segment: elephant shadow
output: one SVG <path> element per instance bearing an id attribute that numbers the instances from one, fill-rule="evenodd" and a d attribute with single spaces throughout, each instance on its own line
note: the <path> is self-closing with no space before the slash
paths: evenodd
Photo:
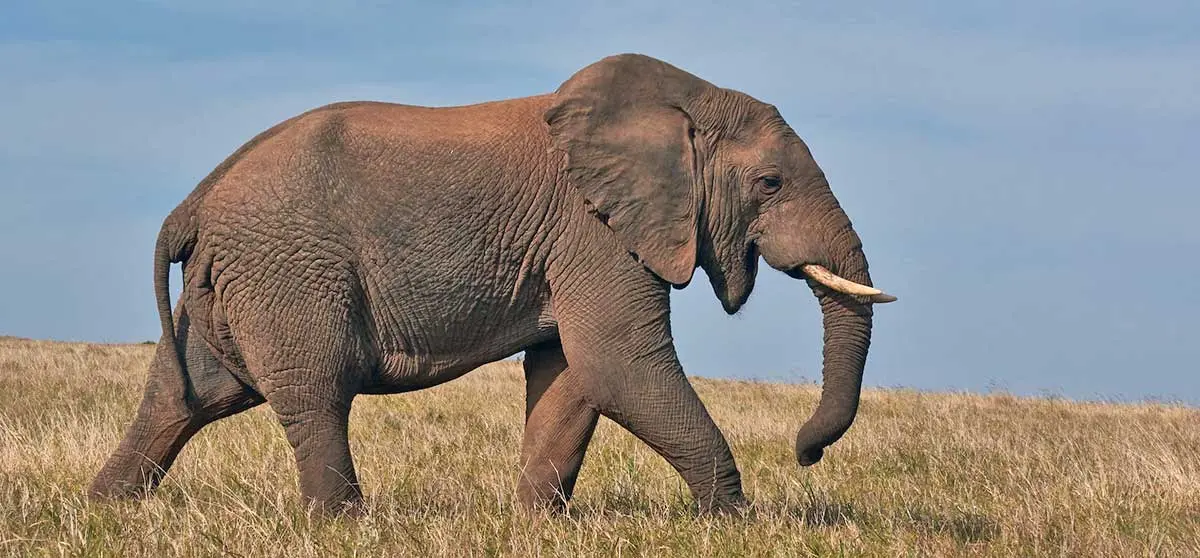
<path id="1" fill-rule="evenodd" d="M 769 511 L 766 515 L 777 518 L 781 516 L 790 521 L 809 527 L 838 527 L 859 522 L 864 514 L 852 503 L 823 498 L 812 500 L 808 502 L 785 505 L 782 509 Z"/>
<path id="2" fill-rule="evenodd" d="M 999 523 L 993 518 L 979 513 L 958 510 L 943 512 L 920 506 L 901 505 L 891 509 L 863 509 L 849 502 L 826 499 L 820 499 L 809 502 L 787 506 L 780 512 L 772 512 L 769 516 L 776 517 L 782 515 L 790 520 L 807 527 L 838 527 L 855 524 L 860 527 L 883 526 L 897 527 L 924 535 L 947 535 L 958 543 L 967 544 L 986 542 L 995 539 L 1000 533 Z"/>
<path id="3" fill-rule="evenodd" d="M 784 517 L 808 527 L 838 527 L 853 524 L 861 527 L 882 526 L 897 527 L 924 535 L 947 535 L 958 543 L 967 544 L 986 542 L 995 539 L 1000 533 L 999 523 L 993 518 L 984 514 L 961 510 L 941 511 L 918 505 L 914 506 L 903 504 L 891 509 L 866 509 L 858 507 L 850 502 L 821 498 L 804 503 L 786 506 L 781 512 Z"/>
<path id="4" fill-rule="evenodd" d="M 837 527 L 859 522 L 865 516 L 851 503 L 819 498 L 807 502 L 788 504 L 782 506 L 753 504 L 739 512 L 720 516 L 721 520 L 738 522 L 777 521 L 783 520 L 810 527 Z M 573 521 L 584 521 L 601 517 L 646 517 L 658 515 L 681 517 L 698 517 L 696 503 L 687 501 L 682 496 L 666 503 L 656 502 L 649 498 L 619 497 L 606 499 L 603 503 L 568 506 L 565 514 Z"/>

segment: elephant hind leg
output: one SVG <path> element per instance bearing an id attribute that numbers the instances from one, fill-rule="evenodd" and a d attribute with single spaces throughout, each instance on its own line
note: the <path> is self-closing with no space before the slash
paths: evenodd
<path id="1" fill-rule="evenodd" d="M 357 478 L 348 440 L 348 423 L 350 408 L 350 397 L 329 399 L 319 394 L 319 390 L 308 390 L 301 387 L 298 392 L 268 394 L 268 400 L 277 414 L 290 444 L 293 448 L 299 473 L 300 492 L 306 503 L 322 513 L 355 515 L 362 511 L 363 495 Z"/>
<path id="2" fill-rule="evenodd" d="M 527 350 L 524 364 L 527 386 L 527 403 L 526 424 L 522 450 L 522 472 L 517 495 L 524 506 L 531 509 L 544 508 L 562 510 L 570 499 L 588 446 L 597 424 L 599 413 L 585 403 L 582 387 L 568 368 L 561 347 L 557 343 Z"/>
<path id="3" fill-rule="evenodd" d="M 188 440 L 207 424 L 238 413 L 260 404 L 263 398 L 236 380 L 202 345 L 188 341 L 187 368 L 196 388 L 188 401 L 182 400 L 169 386 L 178 386 L 178 379 L 165 376 L 175 373 L 161 361 L 174 355 L 159 353 L 151 364 L 146 389 L 135 418 L 117 449 L 110 457 L 89 488 L 89 495 L 96 499 L 141 497 L 157 487 Z M 160 351 L 166 351 L 166 344 L 160 344 Z M 180 323 L 186 329 L 186 320 Z"/>
<path id="4" fill-rule="evenodd" d="M 245 314 L 241 322 L 233 323 L 248 371 L 279 420 L 293 449 L 299 474 L 299 488 L 304 501 L 319 513 L 352 515 L 361 511 L 362 495 L 349 447 L 348 424 L 352 402 L 374 364 L 365 354 L 364 343 L 358 338 L 348 308 L 328 301 L 311 299 L 279 307 L 271 313 Z"/>

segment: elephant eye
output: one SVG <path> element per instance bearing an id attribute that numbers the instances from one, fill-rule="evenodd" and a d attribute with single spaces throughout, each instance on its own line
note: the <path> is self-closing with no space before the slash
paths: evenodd
<path id="1" fill-rule="evenodd" d="M 780 190 L 782 183 L 781 178 L 774 176 L 766 176 L 759 179 L 759 187 L 762 192 L 766 194 L 773 194 Z"/>

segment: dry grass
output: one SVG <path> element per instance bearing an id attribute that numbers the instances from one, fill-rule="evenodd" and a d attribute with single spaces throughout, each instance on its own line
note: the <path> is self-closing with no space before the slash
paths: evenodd
<path id="1" fill-rule="evenodd" d="M 1200 411 L 1179 406 L 1098 404 L 994 395 L 930 394 L 901 390 L 868 390 L 856 427 L 816 468 L 798 470 L 790 450 L 795 429 L 816 403 L 816 387 L 698 379 L 696 386 L 733 445 L 754 510 L 748 518 L 694 518 L 682 482 L 659 457 L 611 423 L 602 423 L 587 460 L 571 513 L 564 517 L 526 515 L 513 505 L 524 386 L 515 365 L 497 364 L 432 390 L 397 396 L 358 398 L 350 435 L 371 512 L 357 521 L 311 519 L 300 509 L 291 452 L 270 412 L 263 407 L 209 427 L 191 442 L 157 495 L 145 501 L 104 505 L 88 503 L 82 493 L 132 417 L 153 347 L 53 343 L 0 338 L 0 555 L 172 556 L 491 555 L 877 556 L 936 555 L 1200 556 Z"/>

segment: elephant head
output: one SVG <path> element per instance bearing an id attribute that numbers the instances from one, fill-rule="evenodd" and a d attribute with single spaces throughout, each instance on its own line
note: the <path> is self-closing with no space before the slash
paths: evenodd
<path id="1" fill-rule="evenodd" d="M 872 303 L 896 300 L 873 287 L 859 238 L 807 147 L 774 107 L 742 93 L 718 87 L 666 63 L 645 56 L 625 54 L 606 58 L 579 71 L 559 88 L 555 102 L 545 113 L 554 146 L 567 154 L 567 176 L 624 246 L 658 277 L 680 288 L 689 284 L 696 266 L 703 268 L 724 308 L 730 315 L 740 309 L 753 289 L 759 255 L 772 267 L 807 282 L 819 300 L 824 319 L 823 390 L 818 408 L 797 434 L 796 451 L 800 465 L 811 465 L 849 428 L 857 412 L 862 376 L 872 328 Z"/>

